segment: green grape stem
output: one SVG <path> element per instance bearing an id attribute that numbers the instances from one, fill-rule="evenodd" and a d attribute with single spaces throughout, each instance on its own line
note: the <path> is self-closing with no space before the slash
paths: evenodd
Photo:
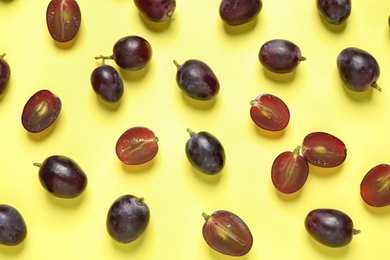
<path id="1" fill-rule="evenodd" d="M 33 163 L 34 166 L 41 167 L 42 165 L 42 163 Z"/>
<path id="2" fill-rule="evenodd" d="M 211 216 L 207 214 L 204 212 L 202 214 L 203 218 L 204 216 L 205 221 L 208 221 Z"/>
<path id="3" fill-rule="evenodd" d="M 187 128 L 186 130 L 190 135 L 190 137 L 193 137 L 196 133 L 191 130 L 192 129 Z"/>

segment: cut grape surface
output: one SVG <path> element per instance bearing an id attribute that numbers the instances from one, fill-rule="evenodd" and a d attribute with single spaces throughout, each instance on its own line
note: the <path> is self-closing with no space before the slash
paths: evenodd
<path id="1" fill-rule="evenodd" d="M 231 26 L 235 26 L 244 24 L 249 22 L 258 16 L 262 8 L 262 0 L 222 0 L 219 7 L 219 12 L 220 16 L 224 23 Z"/>
<path id="2" fill-rule="evenodd" d="M 339 25 L 343 23 L 347 20 L 351 13 L 351 0 L 316 0 L 316 3 L 317 9 L 322 17 L 330 24 Z"/>
<path id="3" fill-rule="evenodd" d="M 8 246 L 15 246 L 21 244 L 25 239 L 27 235 L 27 229 L 26 224 L 21 214 L 17 209 L 12 206 L 5 204 L 0 204 L 0 244 Z"/>
<path id="4" fill-rule="evenodd" d="M 134 0 L 134 3 L 136 7 L 143 17 L 154 22 L 162 22 L 168 19 L 172 19 L 172 17 L 176 7 L 176 0 Z"/>
<path id="5" fill-rule="evenodd" d="M 105 101 L 109 103 L 114 103 L 119 101 L 123 94 L 124 90 L 123 81 L 117 70 L 113 67 L 109 65 L 104 65 L 104 64 L 93 70 L 90 79 L 93 90 L 99 96 Z"/>
<path id="6" fill-rule="evenodd" d="M 364 177 L 361 183 L 360 188 L 360 193 L 363 200 L 369 205 L 375 207 L 382 207 L 390 205 L 390 165 L 386 164 L 379 164 L 371 169 Z"/>
<path id="7" fill-rule="evenodd" d="M 4 60 L 5 54 L 1 54 L 3 55 L 0 55 L 0 96 L 3 94 L 8 84 L 10 78 L 11 72 L 9 64 Z"/>

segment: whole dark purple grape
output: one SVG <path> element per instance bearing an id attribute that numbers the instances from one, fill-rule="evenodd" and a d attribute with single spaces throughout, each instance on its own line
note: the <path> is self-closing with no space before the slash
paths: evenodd
<path id="1" fill-rule="evenodd" d="M 339 25 L 345 22 L 350 15 L 351 11 L 351 0 L 317 0 L 316 3 L 317 9 L 322 17 L 330 24 Z"/>
<path id="2" fill-rule="evenodd" d="M 142 16 L 149 20 L 153 21 L 154 22 L 162 22 L 168 19 L 171 19 L 175 10 L 176 6 L 176 1 L 174 0 L 134 0 L 134 3 L 136 7 Z"/>
<path id="3" fill-rule="evenodd" d="M 191 59 L 180 65 L 175 60 L 174 62 L 177 68 L 176 79 L 178 85 L 183 92 L 188 96 L 194 99 L 201 100 L 209 100 L 216 96 L 219 92 L 220 86 L 219 82 L 216 76 L 209 66 L 205 63 L 199 60 Z"/>
<path id="4" fill-rule="evenodd" d="M 378 64 L 375 58 L 370 54 L 368 52 L 358 48 L 353 47 L 349 47 L 341 51 L 337 58 L 337 64 L 338 72 L 343 82 L 347 88 L 353 91 L 357 92 L 361 92 L 366 91 L 371 87 L 381 91 L 381 88 L 377 85 L 377 81 L 380 75 L 380 69 Z"/>
<path id="5" fill-rule="evenodd" d="M 23 242 L 27 235 L 27 228 L 24 220 L 22 216 L 18 210 L 13 207 L 9 205 L 4 204 L 0 204 L 0 244 L 8 246 L 15 246 Z"/>
<path id="6" fill-rule="evenodd" d="M 272 72 L 281 74 L 291 72 L 296 69 L 300 62 L 307 59 L 301 55 L 301 52 L 298 46 L 290 41 L 282 39 L 276 39 L 268 41 L 261 46 L 258 56 L 260 63 L 267 69 Z"/>
<path id="7" fill-rule="evenodd" d="M 187 157 L 192 166 L 199 171 L 205 174 L 209 175 L 213 175 L 219 173 L 223 168 L 225 164 L 225 157 L 226 159 L 225 151 L 221 143 L 216 137 L 209 133 L 204 131 L 196 133 L 189 129 L 187 129 L 190 135 L 190 139 L 186 143 L 185 149 Z"/>
<path id="8" fill-rule="evenodd" d="M 0 96 L 2 95 L 6 88 L 8 84 L 10 78 L 11 72 L 9 64 L 4 60 L 5 54 L 1 54 L 3 55 L 0 55 Z"/>
<path id="9" fill-rule="evenodd" d="M 117 70 L 113 67 L 109 65 L 104 65 L 104 64 L 94 69 L 92 73 L 90 78 L 92 87 L 95 93 L 99 96 L 105 101 L 109 103 L 114 103 L 119 101 L 123 94 L 124 90 L 123 81 Z"/>
<path id="10" fill-rule="evenodd" d="M 335 209 L 314 209 L 306 216 L 304 224 L 306 229 L 311 236 L 317 241 L 322 244 L 331 247 L 341 247 L 345 246 L 351 242 L 353 235 L 360 233 L 360 231 L 355 229 L 353 223 L 352 219 L 345 213 Z"/>
<path id="11" fill-rule="evenodd" d="M 220 16 L 224 23 L 231 26 L 235 26 L 244 24 L 249 22 L 255 18 L 260 12 L 262 8 L 262 0 L 222 0 L 219 7 L 219 12 Z"/>
<path id="12" fill-rule="evenodd" d="M 148 225 L 150 218 L 150 212 L 149 208 L 145 202 L 143 198 L 139 198 L 135 196 L 131 195 L 123 195 L 115 200 L 109 209 L 106 220 L 106 227 L 109 234 L 113 239 L 120 243 L 129 243 L 134 241 L 140 237 L 145 231 Z"/>
<path id="13" fill-rule="evenodd" d="M 73 198 L 77 197 L 82 194 L 85 189 L 87 185 L 87 177 L 85 173 L 77 163 L 73 160 L 65 156 L 59 155 L 54 155 L 47 158 L 41 163 L 34 163 L 34 165 L 39 167 L 39 179 L 41 184 L 48 192 L 54 196 L 61 198 Z"/>

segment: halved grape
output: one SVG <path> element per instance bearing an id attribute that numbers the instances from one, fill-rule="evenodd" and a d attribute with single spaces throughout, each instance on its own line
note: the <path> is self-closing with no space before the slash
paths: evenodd
<path id="1" fill-rule="evenodd" d="M 9 64 L 4 60 L 5 54 L 1 54 L 3 55 L 0 55 L 0 96 L 2 95 L 6 88 L 8 84 L 10 78 L 11 72 Z"/>
<path id="2" fill-rule="evenodd" d="M 12 206 L 5 204 L 0 204 L 0 244 L 8 246 L 15 246 L 21 244 L 25 239 L 27 235 L 27 229 L 26 224 L 21 214 L 17 209 Z"/>
<path id="3" fill-rule="evenodd" d="M 309 169 L 308 164 L 305 158 L 299 154 L 300 152 L 300 146 L 297 146 L 293 152 L 289 151 L 284 152 L 277 156 L 273 163 L 271 170 L 271 178 L 274 185 L 276 189 L 282 193 L 289 194 L 293 193 L 301 189 L 305 183 L 308 177 Z"/>
<path id="4" fill-rule="evenodd" d="M 172 17 L 176 7 L 176 1 L 174 0 L 134 0 L 134 3 L 136 7 L 142 16 L 149 20 L 153 21 L 154 22 L 162 22 L 168 19 L 172 19 Z"/>
<path id="5" fill-rule="evenodd" d="M 51 0 L 47 8 L 46 15 L 46 19 L 47 25 L 49 32 L 53 39 L 59 42 L 67 42 L 73 39 L 76 35 L 79 30 L 81 23 L 81 12 L 78 3 L 74 0 Z"/>
<path id="6" fill-rule="evenodd" d="M 249 252 L 253 243 L 253 237 L 246 223 L 238 216 L 230 211 L 222 210 L 218 210 L 210 215 L 203 213 L 202 215 L 206 221 L 203 226 L 202 231 L 204 239 L 209 246 L 215 250 L 223 254 L 233 256 L 243 256 Z"/>
<path id="7" fill-rule="evenodd" d="M 261 94 L 256 99 L 251 101 L 250 115 L 254 123 L 261 128 L 266 130 L 273 131 L 279 131 L 283 129 L 288 125 L 290 118 L 290 113 L 288 108 L 286 104 L 279 98 L 273 95 L 269 94 Z"/>
<path id="8" fill-rule="evenodd" d="M 121 135 L 116 144 L 116 153 L 118 157 L 124 164 L 131 165 L 137 165 L 145 163 L 149 161 L 155 157 L 158 151 L 158 139 L 155 135 L 151 129 L 144 127 L 139 126 L 130 128 Z"/>
<path id="9" fill-rule="evenodd" d="M 390 165 L 386 164 L 379 164 L 371 169 L 365 176 L 362 181 L 360 187 L 360 193 L 363 200 L 369 205 L 375 207 L 382 207 L 390 205 Z"/>
<path id="10" fill-rule="evenodd" d="M 28 131 L 33 133 L 37 133 L 42 131 L 49 127 L 56 120 L 60 113 L 62 105 L 60 98 L 48 90 L 40 90 L 33 95 L 27 102 L 24 107 L 21 120 L 24 128 Z"/>
<path id="11" fill-rule="evenodd" d="M 345 144 L 338 138 L 330 134 L 323 132 L 313 132 L 305 137 L 302 144 L 302 153 L 308 162 L 312 164 L 317 166 L 326 168 L 335 167 L 343 163 L 346 158 L 347 154 L 347 150 Z"/>

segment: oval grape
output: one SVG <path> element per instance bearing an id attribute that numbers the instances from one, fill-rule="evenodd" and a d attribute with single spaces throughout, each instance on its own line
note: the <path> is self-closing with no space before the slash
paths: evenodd
<path id="1" fill-rule="evenodd" d="M 317 0 L 316 5 L 317 9 L 322 17 L 330 24 L 339 25 L 343 23 L 347 20 L 351 13 L 351 0 Z"/>
<path id="2" fill-rule="evenodd" d="M 134 3 L 136 7 L 142 16 L 149 20 L 153 21 L 154 22 L 162 22 L 168 19 L 172 19 L 172 17 L 176 7 L 176 0 L 134 0 Z"/>
<path id="3" fill-rule="evenodd" d="M 379 164 L 371 169 L 364 177 L 360 185 L 360 193 L 363 200 L 369 205 L 375 207 L 382 207 L 390 205 L 390 165 L 386 164 Z"/>
<path id="4" fill-rule="evenodd" d="M 222 0 L 219 7 L 219 13 L 221 18 L 225 24 L 232 26 L 242 25 L 251 21 L 258 16 L 262 8 L 262 0 Z"/>
<path id="5" fill-rule="evenodd" d="M 21 244 L 25 239 L 27 235 L 27 229 L 26 224 L 21 214 L 17 209 L 12 206 L 5 204 L 0 204 L 0 244 L 8 246 L 15 246 Z"/>
<path id="6" fill-rule="evenodd" d="M 5 54 L 1 54 L 3 55 L 0 55 L 0 96 L 3 94 L 8 84 L 10 78 L 11 72 L 9 64 L 4 60 Z"/>
<path id="7" fill-rule="evenodd" d="M 92 87 L 95 93 L 99 96 L 105 101 L 109 103 L 114 103 L 119 101 L 123 94 L 124 90 L 123 81 L 117 70 L 113 67 L 109 65 L 101 65 L 93 70 L 90 79 Z"/>

